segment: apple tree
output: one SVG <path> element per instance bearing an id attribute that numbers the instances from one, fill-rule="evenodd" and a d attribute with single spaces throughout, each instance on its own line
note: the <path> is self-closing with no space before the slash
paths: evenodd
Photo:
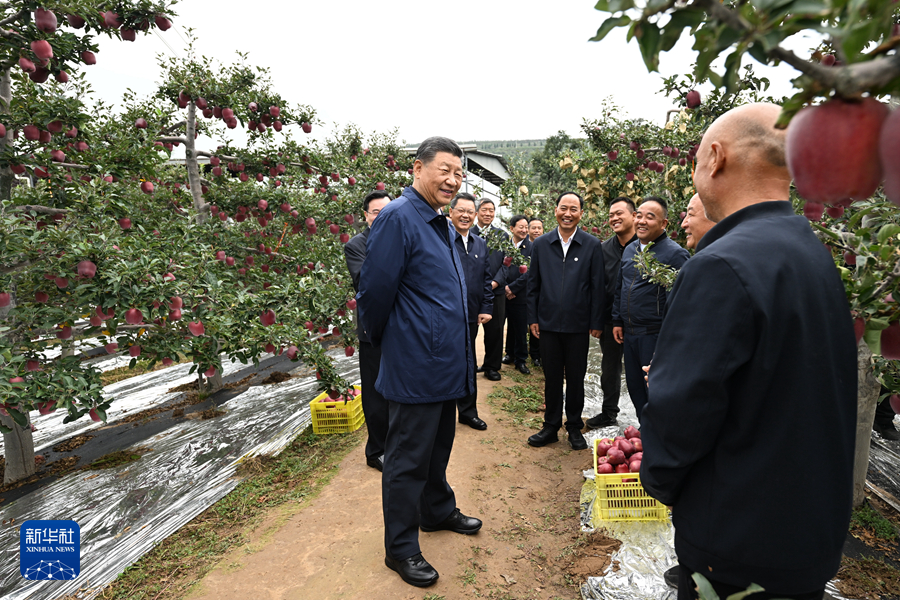
<path id="1" fill-rule="evenodd" d="M 636 39 L 648 70 L 657 71 L 660 53 L 671 50 L 687 29 L 698 55 L 691 77 L 696 84 L 707 81 L 730 92 L 737 88 L 740 68 L 747 54 L 762 64 L 786 64 L 795 69 L 794 94 L 783 102 L 780 127 L 787 127 L 787 160 L 797 193 L 805 202 L 803 210 L 820 236 L 831 248 L 842 273 L 855 322 L 859 346 L 860 379 L 854 483 L 854 505 L 864 501 L 870 432 L 882 384 L 896 394 L 898 381 L 896 363 L 900 356 L 900 309 L 893 297 L 900 292 L 900 266 L 897 249 L 900 239 L 900 145 L 900 112 L 884 103 L 889 97 L 900 98 L 900 7 L 891 0 L 875 0 L 868 2 L 827 2 L 823 0 L 776 0 L 731 4 L 709 0 L 649 2 L 640 6 L 632 0 L 598 0 L 596 8 L 611 15 L 601 24 L 593 40 L 601 40 L 616 27 L 627 27 L 629 40 Z M 814 34 L 821 43 L 803 57 L 788 46 L 801 33 Z M 699 102 L 699 92 L 694 88 L 684 96 L 687 102 Z"/>

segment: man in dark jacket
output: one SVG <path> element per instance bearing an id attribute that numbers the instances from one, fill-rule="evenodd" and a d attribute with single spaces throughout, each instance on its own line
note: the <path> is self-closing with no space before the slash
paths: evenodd
<path id="1" fill-rule="evenodd" d="M 626 247 L 622 256 L 612 312 L 613 334 L 616 341 L 624 346 L 624 364 L 627 387 L 639 421 L 647 398 L 647 388 L 642 367 L 650 364 L 655 350 L 656 343 L 666 310 L 667 294 L 665 288 L 644 278 L 633 261 L 636 254 L 643 251 L 652 242 L 651 252 L 660 263 L 679 269 L 690 256 L 688 252 L 669 238 L 666 232 L 668 211 L 666 202 L 659 197 L 649 196 L 641 203 L 634 215 L 637 239 Z"/>
<path id="2" fill-rule="evenodd" d="M 454 229 L 454 244 L 464 270 L 467 290 L 467 304 L 470 360 L 475 364 L 475 349 L 474 344 L 479 324 L 485 324 L 491 320 L 493 290 L 491 286 L 492 276 L 489 268 L 487 247 L 483 239 L 471 233 L 470 229 L 476 218 L 476 198 L 469 193 L 459 193 L 450 204 L 450 216 Z M 476 374 L 473 369 L 473 392 L 458 401 L 459 422 L 478 430 L 485 430 L 488 426 L 478 415 L 476 404 L 477 392 Z"/>
<path id="3" fill-rule="evenodd" d="M 608 223 L 615 234 L 601 244 L 604 259 L 605 277 L 605 303 L 604 326 L 600 341 L 602 354 L 600 383 L 603 396 L 602 412 L 587 420 L 586 424 L 591 428 L 600 428 L 617 424 L 618 406 L 621 388 L 623 345 L 617 342 L 613 335 L 612 310 L 622 257 L 625 247 L 636 240 L 634 221 L 635 206 L 633 201 L 626 197 L 617 197 L 610 203 Z"/>
<path id="4" fill-rule="evenodd" d="M 506 346 L 506 354 L 517 370 L 524 374 L 531 374 L 526 363 L 528 357 L 527 336 L 528 331 L 527 314 L 526 289 L 528 277 L 527 270 L 523 273 L 519 265 L 512 264 L 507 267 L 506 305 L 507 323 Z M 529 257 L 531 253 L 531 243 L 528 238 L 527 216 L 522 215 L 515 215 L 510 219 L 509 224 L 513 242 L 523 257 Z"/>
<path id="5" fill-rule="evenodd" d="M 484 360 L 481 370 L 487 379 L 498 382 L 501 378 L 500 372 L 503 347 L 503 329 L 505 321 L 505 311 L 506 297 L 505 293 L 507 270 L 504 265 L 505 255 L 503 251 L 491 249 L 489 245 L 489 263 L 492 276 L 493 302 L 492 319 L 483 326 L 484 332 Z M 472 232 L 484 239 L 491 235 L 498 235 L 508 239 L 508 235 L 502 230 L 492 224 L 495 216 L 495 206 L 493 201 L 483 197 L 479 202 L 477 215 L 478 223 L 471 228 Z"/>
<path id="6" fill-rule="evenodd" d="M 696 255 L 683 266 L 675 283 L 649 375 L 650 398 L 642 417 L 643 456 L 641 482 L 650 494 L 673 508 L 676 551 L 680 562 L 679 599 L 692 598 L 692 572 L 704 575 L 721 598 L 756 582 L 774 598 L 822 598 L 824 586 L 837 571 L 850 517 L 857 397 L 857 355 L 851 316 L 842 283 L 833 261 L 803 217 L 794 215 L 790 201 L 790 179 L 784 160 L 784 131 L 773 128 L 781 109 L 773 104 L 752 104 L 733 109 L 715 121 L 702 138 L 693 179 L 710 220 L 717 223 L 699 242 Z M 791 440 L 788 449 L 778 440 Z"/>
<path id="7" fill-rule="evenodd" d="M 584 387 L 590 336 L 600 338 L 604 309 L 604 265 L 600 241 L 577 227 L 583 213 L 583 199 L 575 192 L 566 192 L 557 199 L 556 217 L 559 227 L 538 238 L 532 247 L 530 275 L 528 281 L 528 320 L 532 334 L 540 338 L 545 382 L 545 415 L 542 430 L 528 438 L 529 445 L 539 447 L 558 441 L 558 431 L 562 424 L 564 378 L 566 387 L 565 398 L 566 425 L 570 446 L 576 450 L 587 449 L 587 444 L 581 432 L 583 427 Z"/>
<path id="8" fill-rule="evenodd" d="M 362 328 L 358 326 L 357 331 L 359 342 L 359 360 L 363 409 L 368 435 L 365 453 L 367 464 L 379 471 L 383 470 L 383 457 L 388 424 L 388 408 L 387 401 L 375 388 L 381 360 L 381 349 L 372 345 Z M 366 257 L 366 244 L 372 223 L 381 211 L 392 199 L 386 191 L 373 191 L 364 198 L 363 207 L 367 226 L 365 230 L 350 239 L 344 246 L 345 259 L 355 291 L 359 291 L 360 272 Z"/>
<path id="9" fill-rule="evenodd" d="M 472 393 L 474 365 L 469 357 L 466 286 L 463 268 L 452 242 L 450 228 L 441 210 L 458 192 L 463 176 L 461 148 L 449 138 L 428 138 L 420 145 L 413 167 L 414 184 L 386 206 L 374 222 L 367 243 L 367 258 L 361 271 L 358 304 L 361 325 L 373 344 L 382 348 L 382 362 L 375 388 L 389 401 L 389 421 L 382 480 L 382 497 L 385 526 L 385 564 L 413 586 L 430 586 L 438 579 L 438 573 L 422 556 L 418 541 L 418 529 L 425 531 L 449 530 L 470 535 L 481 529 L 482 521 L 463 515 L 456 506 L 454 494 L 446 479 L 446 469 L 454 440 L 457 400 Z"/>

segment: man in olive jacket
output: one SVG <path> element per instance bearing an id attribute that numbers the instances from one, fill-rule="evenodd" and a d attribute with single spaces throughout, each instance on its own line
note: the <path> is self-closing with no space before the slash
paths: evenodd
<path id="1" fill-rule="evenodd" d="M 583 427 L 584 385 L 590 336 L 599 338 L 603 327 L 605 296 L 603 255 L 600 241 L 578 227 L 583 211 L 583 198 L 574 192 L 566 192 L 557 199 L 556 217 L 559 227 L 536 239 L 532 247 L 527 291 L 528 319 L 531 333 L 541 340 L 540 348 L 545 378 L 545 416 L 542 430 L 528 439 L 530 445 L 539 447 L 558 441 L 557 433 L 562 425 L 563 401 L 563 379 L 566 384 L 565 402 L 566 428 L 571 447 L 576 450 L 587 449 L 587 444 L 581 432 Z"/>
<path id="2" fill-rule="evenodd" d="M 857 355 L 851 315 L 842 283 L 832 257 L 813 233 L 806 218 L 794 215 L 790 201 L 790 179 L 784 160 L 784 131 L 773 128 L 781 109 L 772 104 L 752 104 L 733 109 L 715 121 L 702 138 L 693 179 L 709 219 L 717 223 L 699 242 L 696 255 L 683 266 L 673 287 L 649 377 L 649 399 L 642 416 L 642 485 L 654 497 L 673 508 L 675 547 L 680 562 L 679 599 L 691 598 L 693 572 L 709 579 L 720 598 L 758 583 L 771 598 L 822 598 L 825 585 L 837 571 L 850 517 L 856 417 Z"/>

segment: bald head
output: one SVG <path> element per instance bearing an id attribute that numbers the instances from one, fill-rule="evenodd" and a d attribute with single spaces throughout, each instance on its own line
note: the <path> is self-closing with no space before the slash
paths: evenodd
<path id="1" fill-rule="evenodd" d="M 764 201 L 788 200 L 790 180 L 785 161 L 785 132 L 774 127 L 781 109 L 775 104 L 758 103 L 745 105 L 731 110 L 719 117 L 705 133 L 698 151 L 694 177 L 695 185 L 710 219 L 715 222 L 748 205 Z"/>

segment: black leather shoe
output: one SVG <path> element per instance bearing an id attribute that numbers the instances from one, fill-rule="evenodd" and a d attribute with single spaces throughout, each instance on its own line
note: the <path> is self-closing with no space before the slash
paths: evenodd
<path id="1" fill-rule="evenodd" d="M 680 566 L 676 565 L 665 571 L 664 576 L 665 583 L 671 588 L 678 589 L 679 574 Z"/>
<path id="2" fill-rule="evenodd" d="M 528 444 L 535 447 L 542 447 L 551 443 L 558 442 L 558 436 L 556 430 L 545 428 L 528 438 Z"/>
<path id="3" fill-rule="evenodd" d="M 383 472 L 384 455 L 381 455 L 375 458 L 367 458 L 367 465 L 381 472 Z"/>
<path id="4" fill-rule="evenodd" d="M 873 430 L 881 435 L 885 440 L 896 441 L 900 440 L 900 434 L 892 423 L 879 423 L 877 422 L 873 424 Z"/>
<path id="5" fill-rule="evenodd" d="M 499 372 L 491 369 L 485 369 L 484 374 L 485 378 L 492 381 L 497 381 L 501 380 L 501 376 Z"/>
<path id="6" fill-rule="evenodd" d="M 586 420 L 586 423 L 589 428 L 594 429 L 611 426 L 617 424 L 617 420 L 615 417 L 611 417 L 601 414 L 599 414 Z"/>
<path id="7" fill-rule="evenodd" d="M 587 442 L 581 432 L 576 430 L 568 431 L 568 437 L 569 443 L 573 450 L 584 450 L 588 448 Z"/>
<path id="8" fill-rule="evenodd" d="M 521 363 L 516 365 L 516 369 L 520 372 L 527 375 L 531 373 L 531 371 L 530 371 L 525 363 Z"/>
<path id="9" fill-rule="evenodd" d="M 438 580 L 439 576 L 438 572 L 426 561 L 421 553 L 412 557 L 399 561 L 385 555 L 385 565 L 399 574 L 403 581 L 411 585 L 418 587 L 427 587 L 432 585 Z"/>
<path id="10" fill-rule="evenodd" d="M 513 360 L 509 355 L 505 355 L 501 360 L 502 364 L 509 365 L 513 364 Z"/>
<path id="11" fill-rule="evenodd" d="M 459 423 L 466 425 L 474 429 L 483 431 L 487 429 L 487 425 L 484 421 L 477 417 L 459 417 Z"/>
<path id="12" fill-rule="evenodd" d="M 483 364 L 482 366 L 478 366 L 476 369 L 476 373 L 480 373 L 484 372 L 484 369 Z"/>
<path id="13" fill-rule="evenodd" d="M 423 525 L 419 526 L 422 531 L 429 532 L 447 530 L 466 535 L 471 535 L 476 533 L 482 528 L 482 521 L 476 518 L 464 516 L 457 507 L 445 520 L 438 524 L 430 527 Z"/>
<path id="14" fill-rule="evenodd" d="M 542 363 L 540 358 L 537 358 L 532 360 L 534 368 L 535 367 L 542 367 Z"/>

